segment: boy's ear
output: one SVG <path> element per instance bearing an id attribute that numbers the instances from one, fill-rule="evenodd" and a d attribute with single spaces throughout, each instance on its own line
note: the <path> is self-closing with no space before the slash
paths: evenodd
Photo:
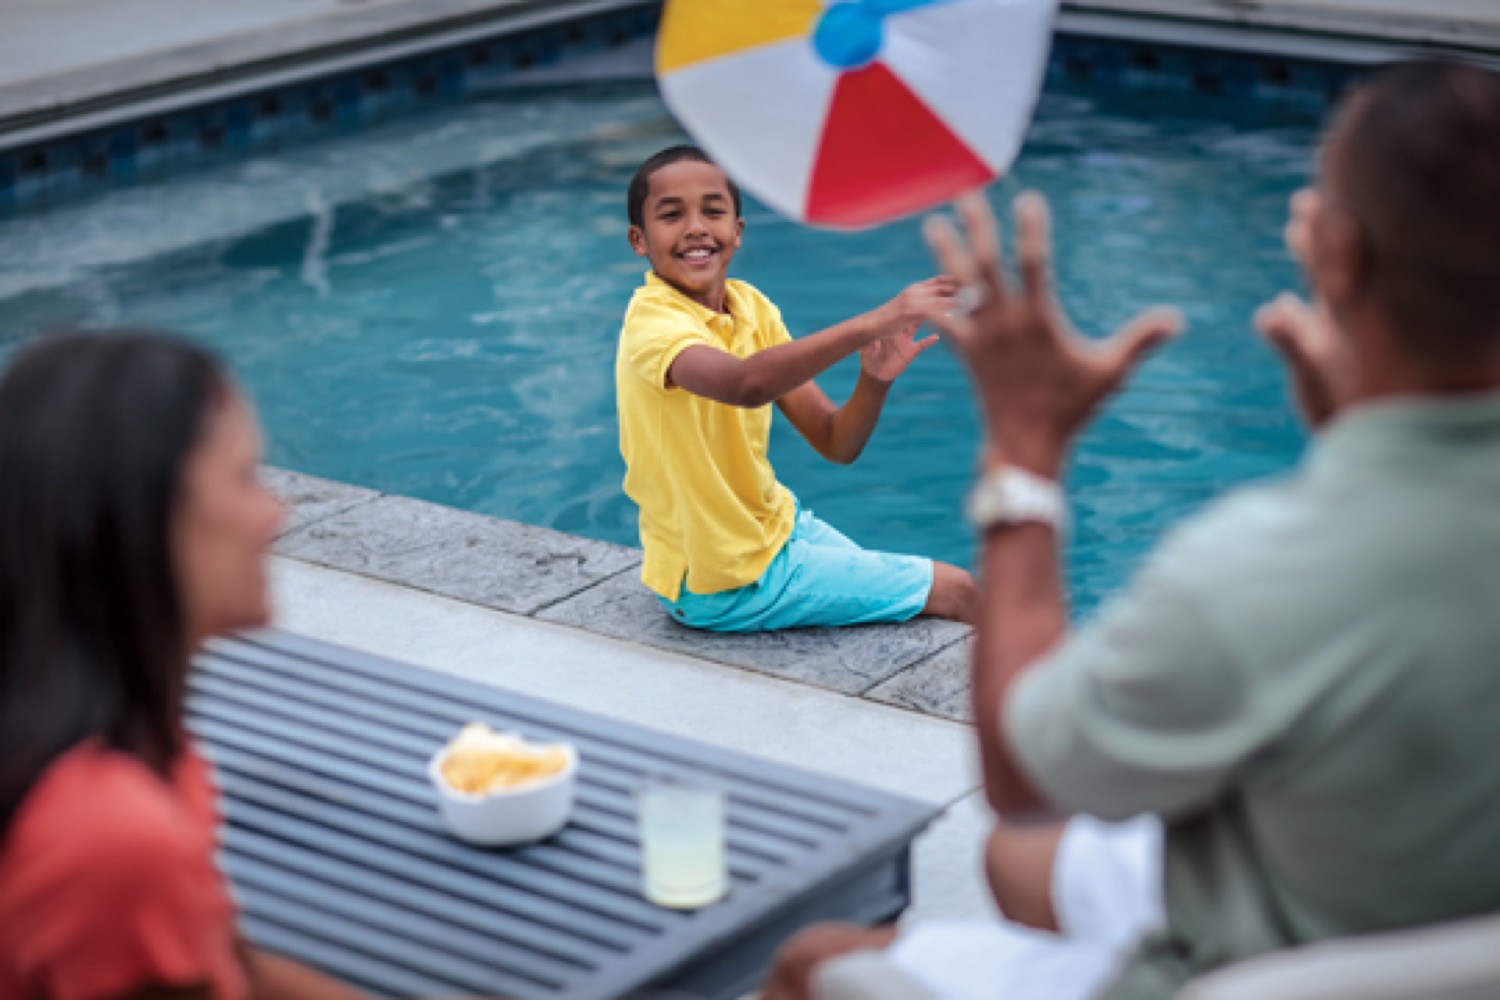
<path id="1" fill-rule="evenodd" d="M 628 232 L 628 240 L 635 253 L 641 257 L 648 257 L 649 255 L 645 233 L 640 226 L 630 225 Z"/>
<path id="2" fill-rule="evenodd" d="M 736 220 L 735 241 L 735 246 L 737 250 L 741 245 L 745 229 L 745 220 L 742 216 Z"/>

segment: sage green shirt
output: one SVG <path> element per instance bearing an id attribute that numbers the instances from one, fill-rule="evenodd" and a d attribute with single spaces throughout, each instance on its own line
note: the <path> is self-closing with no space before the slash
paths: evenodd
<path id="1" fill-rule="evenodd" d="M 1115 820 L 1150 811 L 1164 816 L 1166 929 L 1142 944 L 1104 995 L 1114 1000 L 1161 1000 L 1194 975 L 1262 952 L 1330 937 L 1398 928 L 1500 909 L 1500 394 L 1456 402 L 1399 402 L 1356 409 L 1322 434 L 1296 477 L 1227 498 L 1170 536 L 1130 586 L 1087 627 L 1019 680 L 1005 708 L 1010 742 L 1025 771 L 1056 806 Z"/>

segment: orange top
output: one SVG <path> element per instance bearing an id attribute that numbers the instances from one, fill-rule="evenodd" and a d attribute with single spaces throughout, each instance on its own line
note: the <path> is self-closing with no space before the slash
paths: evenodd
<path id="1" fill-rule="evenodd" d="M 147 985 L 211 984 L 215 1000 L 246 1000 L 249 990 L 235 947 L 235 910 L 214 860 L 218 827 L 217 794 L 209 765 L 190 744 L 174 767 L 171 784 L 163 781 L 135 757 L 103 748 L 91 740 L 54 760 L 22 802 L 0 844 L 0 996 L 8 1000 L 112 1000 Z"/>

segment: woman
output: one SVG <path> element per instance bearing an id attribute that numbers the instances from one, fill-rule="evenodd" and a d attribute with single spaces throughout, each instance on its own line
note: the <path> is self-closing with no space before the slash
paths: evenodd
<path id="1" fill-rule="evenodd" d="M 0 381 L 0 996 L 8 1000 L 349 1000 L 358 994 L 312 971 L 247 947 L 236 935 L 234 908 L 213 859 L 217 815 L 210 771 L 184 730 L 184 697 L 191 653 L 210 637 L 269 623 L 266 556 L 282 520 L 280 505 L 258 482 L 261 441 L 251 409 L 213 358 L 198 347 L 159 335 L 123 331 L 54 335 L 21 352 Z"/>

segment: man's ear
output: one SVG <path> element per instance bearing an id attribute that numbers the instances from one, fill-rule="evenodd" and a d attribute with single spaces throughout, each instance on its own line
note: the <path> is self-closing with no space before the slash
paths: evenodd
<path id="1" fill-rule="evenodd" d="M 639 226 L 631 225 L 628 231 L 628 239 L 631 247 L 637 255 L 644 258 L 649 257 L 649 253 L 646 236 L 643 229 Z"/>
<path id="2" fill-rule="evenodd" d="M 735 248 L 737 249 L 741 246 L 745 227 L 745 221 L 743 217 L 739 217 L 736 221 L 735 238 Z"/>
<path id="3" fill-rule="evenodd" d="M 1319 212 L 1314 233 L 1315 278 L 1319 292 L 1338 312 L 1367 295 L 1373 264 L 1368 236 L 1353 218 L 1341 212 L 1330 212 L 1325 207 Z"/>

